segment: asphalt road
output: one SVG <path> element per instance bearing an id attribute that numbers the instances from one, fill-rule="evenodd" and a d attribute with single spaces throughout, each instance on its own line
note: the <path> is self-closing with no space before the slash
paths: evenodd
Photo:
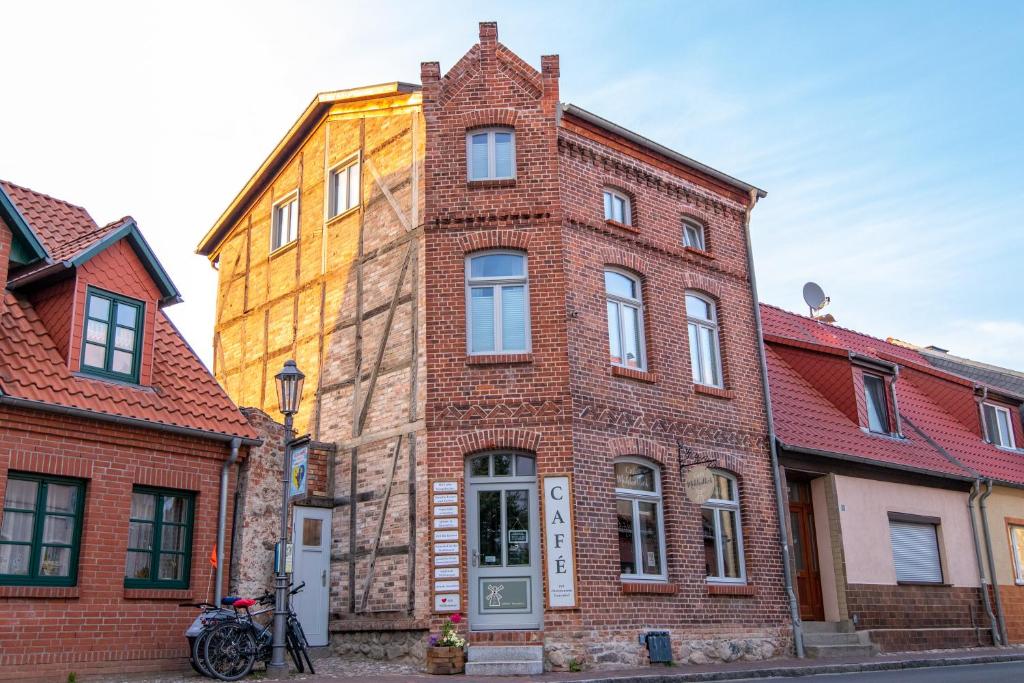
<path id="1" fill-rule="evenodd" d="M 772 681 L 817 681 L 831 683 L 1024 683 L 1024 662 L 1003 663 L 937 667 L 891 671 L 839 674 L 826 674 L 796 678 L 743 679 L 745 680 Z"/>

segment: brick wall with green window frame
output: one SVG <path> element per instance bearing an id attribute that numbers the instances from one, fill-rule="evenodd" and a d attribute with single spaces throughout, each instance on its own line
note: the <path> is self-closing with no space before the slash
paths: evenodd
<path id="1" fill-rule="evenodd" d="M 142 326 L 145 314 L 145 304 L 140 301 L 94 288 L 89 286 L 87 293 L 81 363 L 81 372 L 135 382 L 139 380 L 140 352 L 142 341 Z"/>
<path id="2" fill-rule="evenodd" d="M 194 500 L 194 494 L 187 492 L 135 486 L 132 493 L 128 546 L 125 568 L 125 586 L 129 588 L 188 588 L 191 563 L 191 543 Z"/>
<path id="3" fill-rule="evenodd" d="M 3 504 L 3 518 L 0 524 L 0 585 L 75 586 L 77 581 L 78 558 L 81 539 L 85 492 L 85 481 L 32 474 L 10 472 L 8 478 Z"/>

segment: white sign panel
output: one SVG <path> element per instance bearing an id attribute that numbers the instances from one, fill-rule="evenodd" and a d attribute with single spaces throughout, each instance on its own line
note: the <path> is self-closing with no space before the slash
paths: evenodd
<path id="1" fill-rule="evenodd" d="M 435 592 L 455 592 L 459 591 L 459 581 L 455 580 L 449 581 L 435 581 L 434 588 Z"/>
<path id="2" fill-rule="evenodd" d="M 457 566 L 459 563 L 459 555 L 435 555 L 434 562 L 435 566 Z"/>
<path id="3" fill-rule="evenodd" d="M 461 610 L 461 602 L 459 593 L 451 593 L 447 594 L 436 594 L 434 599 L 435 603 L 434 608 L 436 612 L 455 612 Z"/>
<path id="4" fill-rule="evenodd" d="M 458 489 L 458 484 L 454 481 L 437 481 L 433 483 L 433 491 L 436 493 L 457 493 Z"/>
<path id="5" fill-rule="evenodd" d="M 445 567 L 441 568 L 435 568 L 434 573 L 434 579 L 448 579 L 459 578 L 460 574 L 460 569 L 457 567 Z"/>
<path id="6" fill-rule="evenodd" d="M 434 550 L 435 554 L 459 553 L 459 543 L 435 543 Z"/>
<path id="7" fill-rule="evenodd" d="M 572 526 L 570 481 L 568 475 L 544 476 L 544 528 L 547 553 L 547 570 L 548 603 L 550 608 L 574 608 L 577 603 L 576 595 L 574 557 L 574 539 Z"/>
<path id="8" fill-rule="evenodd" d="M 443 531 L 434 531 L 434 541 L 457 541 L 459 537 L 459 533 L 458 530 L 443 530 Z"/>
<path id="9" fill-rule="evenodd" d="M 458 502 L 458 498 L 456 494 L 434 494 L 433 497 L 433 504 L 454 504 Z"/>
<path id="10" fill-rule="evenodd" d="M 451 505 L 449 506 L 434 506 L 434 517 L 441 517 L 458 516 L 458 505 Z"/>
<path id="11" fill-rule="evenodd" d="M 457 529 L 459 525 L 459 521 L 458 518 L 439 518 L 434 520 L 434 529 Z"/>

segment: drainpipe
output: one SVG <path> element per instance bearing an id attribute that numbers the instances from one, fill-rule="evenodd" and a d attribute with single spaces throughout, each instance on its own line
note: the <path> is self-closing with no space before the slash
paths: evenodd
<path id="1" fill-rule="evenodd" d="M 1000 637 L 1003 643 L 1007 643 L 1006 629 L 1000 593 L 993 554 L 987 514 L 986 500 L 992 492 L 993 486 L 993 480 L 989 479 L 985 482 L 986 490 L 979 500 L 979 506 L 989 568 L 989 576 L 993 590 Z"/>
<path id="2" fill-rule="evenodd" d="M 238 437 L 231 440 L 231 449 L 229 458 L 222 465 L 220 481 L 219 508 L 217 533 L 216 562 L 215 605 L 220 605 L 222 594 L 226 520 L 227 510 L 227 496 L 229 469 L 236 461 L 239 455 L 239 449 L 241 441 Z"/>
<path id="3" fill-rule="evenodd" d="M 791 566 L 788 534 L 786 526 L 787 516 L 783 501 L 782 478 L 779 464 L 765 353 L 763 341 L 763 331 L 758 298 L 749 225 L 751 212 L 757 201 L 757 191 L 753 189 L 750 192 L 750 203 L 745 212 L 744 224 L 747 252 L 747 264 L 750 280 L 760 366 L 761 380 L 764 397 L 769 436 L 771 463 L 775 495 L 785 588 L 788 598 L 793 629 L 794 647 L 798 658 L 804 658 L 804 639 L 797 598 L 794 590 Z"/>
<path id="4" fill-rule="evenodd" d="M 968 508 L 972 531 L 972 539 L 981 585 L 984 609 L 988 617 L 994 644 L 1000 647 L 1004 644 L 997 625 L 997 621 L 992 609 L 989 593 L 985 583 L 986 574 L 979 544 L 977 524 L 974 512 L 974 502 L 981 490 L 981 480 L 977 479 L 972 485 L 968 501 Z"/>

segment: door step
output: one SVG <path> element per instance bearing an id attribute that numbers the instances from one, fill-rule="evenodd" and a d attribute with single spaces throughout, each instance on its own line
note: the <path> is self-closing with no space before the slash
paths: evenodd
<path id="1" fill-rule="evenodd" d="M 869 632 L 864 631 L 856 632 L 851 621 L 846 620 L 839 622 L 804 622 L 804 642 L 806 654 L 810 658 L 828 658 L 873 656 L 879 653 L 879 647 L 871 641 Z"/>
<path id="2" fill-rule="evenodd" d="M 465 670 L 466 675 L 489 676 L 530 675 L 538 675 L 544 672 L 543 655 L 543 646 L 517 645 L 470 645 Z"/>

